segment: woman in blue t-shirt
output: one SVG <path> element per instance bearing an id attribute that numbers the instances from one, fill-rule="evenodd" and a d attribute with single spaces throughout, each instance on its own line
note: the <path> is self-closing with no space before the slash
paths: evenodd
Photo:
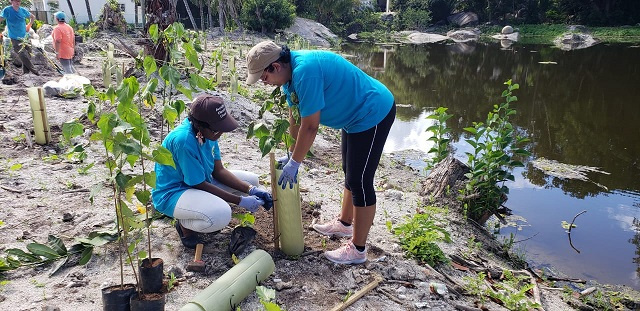
<path id="1" fill-rule="evenodd" d="M 238 126 L 236 120 L 228 113 L 221 97 L 208 95 L 197 96 L 191 105 L 188 118 L 168 134 L 161 145 L 171 151 L 176 168 L 156 163 L 155 167 L 156 179 L 156 186 L 151 193 L 156 210 L 177 220 L 176 228 L 184 246 L 193 249 L 200 241 L 196 232 L 208 233 L 218 231 L 228 225 L 231 219 L 231 208 L 229 203 L 233 203 L 254 213 L 261 205 L 268 210 L 273 204 L 271 195 L 258 187 L 258 178 L 256 174 L 244 171 L 227 170 L 222 163 L 218 140 L 223 133 L 232 131 Z"/>
<path id="2" fill-rule="evenodd" d="M 339 55 L 329 51 L 291 51 L 285 46 L 280 46 L 271 41 L 264 41 L 253 47 L 247 55 L 248 78 L 247 83 L 252 84 L 260 80 L 267 84 L 280 86 L 286 96 L 290 111 L 290 133 L 296 140 L 291 158 L 282 160 L 285 164 L 278 184 L 284 188 L 297 182 L 297 169 L 312 145 L 320 124 L 341 130 L 342 168 L 345 174 L 341 215 L 328 223 L 313 225 L 316 231 L 329 236 L 352 237 L 351 241 L 336 250 L 325 252 L 325 256 L 333 262 L 347 264 L 366 262 L 366 240 L 375 215 L 376 207 L 376 198 L 373 180 L 389 132 L 395 118 L 395 105 L 393 95 L 385 86 Z M 293 122 L 294 109 L 301 118 L 300 123 Z"/>
<path id="3" fill-rule="evenodd" d="M 32 56 L 30 40 L 28 34 L 35 17 L 30 11 L 25 8 L 20 6 L 22 0 L 10 0 L 11 5 L 4 8 L 0 13 L 0 22 L 6 20 L 7 35 L 11 39 L 11 43 L 14 51 L 18 54 L 22 63 L 23 73 L 28 73 L 30 72 L 36 75 L 39 75 L 39 73 L 32 64 L 30 60 Z M 28 17 L 30 20 L 29 24 L 25 23 Z"/>

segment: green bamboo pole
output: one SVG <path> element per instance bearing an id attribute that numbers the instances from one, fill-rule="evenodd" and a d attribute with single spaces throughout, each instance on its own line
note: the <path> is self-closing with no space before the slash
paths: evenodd
<path id="1" fill-rule="evenodd" d="M 263 250 L 257 249 L 220 277 L 213 283 L 198 294 L 178 311 L 213 311 L 234 310 L 237 305 L 255 290 L 256 286 L 274 272 L 275 268 L 275 263 L 269 254 Z"/>

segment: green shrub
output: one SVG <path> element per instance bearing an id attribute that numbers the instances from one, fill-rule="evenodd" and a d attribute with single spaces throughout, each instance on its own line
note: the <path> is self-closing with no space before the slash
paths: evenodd
<path id="1" fill-rule="evenodd" d="M 286 0 L 253 0 L 249 1 L 244 1 L 241 12 L 241 21 L 248 29 L 265 32 L 272 32 L 276 29 L 285 29 L 293 24 L 295 16 L 295 7 Z"/>
<path id="2" fill-rule="evenodd" d="M 447 263 L 448 260 L 446 256 L 435 242 L 442 241 L 451 242 L 449 233 L 442 228 L 436 225 L 430 218 L 430 214 L 415 214 L 412 218 L 408 218 L 407 222 L 394 228 L 394 233 L 399 239 L 402 248 L 407 252 L 408 256 L 427 263 L 432 266 L 443 263 Z"/>

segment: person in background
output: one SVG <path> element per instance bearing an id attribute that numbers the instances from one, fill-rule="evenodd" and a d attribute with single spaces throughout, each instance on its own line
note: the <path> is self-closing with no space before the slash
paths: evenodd
<path id="1" fill-rule="evenodd" d="M 54 14 L 54 20 L 57 24 L 54 28 L 52 34 L 52 44 L 58 58 L 66 75 L 67 74 L 77 73 L 73 65 L 72 59 L 74 55 L 75 41 L 75 34 L 73 28 L 66 23 L 66 13 L 59 11 Z"/>
<path id="2" fill-rule="evenodd" d="M 196 98 L 191 105 L 187 118 L 167 135 L 162 144 L 166 148 L 171 151 L 176 167 L 159 164 L 155 164 L 156 186 L 152 191 L 152 197 L 156 210 L 177 220 L 175 225 L 184 247 L 195 248 L 201 241 L 196 232 L 207 233 L 219 231 L 229 224 L 232 212 L 229 203 L 233 203 L 251 212 L 256 212 L 261 205 L 266 209 L 273 207 L 273 200 L 269 193 L 258 187 L 259 182 L 256 174 L 245 171 L 228 170 L 223 166 L 218 140 L 223 133 L 233 131 L 238 125 L 235 119 L 228 113 L 221 96 L 201 95 Z"/>
<path id="3" fill-rule="evenodd" d="M 31 29 L 31 25 L 35 19 L 35 15 L 25 8 L 20 6 L 22 0 L 10 0 L 11 5 L 4 8 L 0 14 L 0 22 L 6 20 L 7 35 L 11 39 L 11 43 L 14 51 L 18 54 L 22 63 L 23 73 L 25 74 L 30 72 L 36 75 L 40 74 L 34 67 L 30 60 L 31 56 L 31 45 L 29 39 L 28 33 Z M 29 25 L 26 22 L 26 18 L 30 19 Z"/>
<path id="4" fill-rule="evenodd" d="M 339 217 L 325 224 L 316 224 L 312 227 L 320 233 L 329 236 L 353 237 L 341 247 L 323 254 L 334 263 L 351 264 L 366 262 L 366 241 L 375 216 L 376 208 L 376 196 L 373 181 L 386 140 L 395 118 L 396 109 L 393 95 L 385 86 L 339 55 L 329 51 L 291 51 L 285 46 L 280 46 L 271 41 L 264 41 L 254 46 L 247 54 L 248 77 L 246 82 L 251 85 L 261 79 L 265 84 L 280 86 L 286 96 L 289 107 L 290 133 L 296 140 L 291 157 L 278 159 L 285 164 L 278 184 L 284 189 L 288 184 L 290 188 L 297 182 L 298 167 L 314 142 L 320 124 L 341 130 L 342 168 L 345 174 L 342 205 Z M 302 117 L 298 125 L 294 119 L 294 114 Z"/>

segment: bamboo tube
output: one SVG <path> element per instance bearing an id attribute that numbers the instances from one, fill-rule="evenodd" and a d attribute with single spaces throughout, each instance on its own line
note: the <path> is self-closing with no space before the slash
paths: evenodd
<path id="1" fill-rule="evenodd" d="M 283 188 L 276 185 L 276 195 L 279 200 L 274 202 L 274 209 L 276 209 L 278 218 L 280 243 L 281 250 L 287 255 L 292 256 L 298 256 L 302 254 L 304 250 L 304 242 L 301 213 L 301 204 L 299 188 L 299 184 L 297 182 L 291 190 L 289 186 Z M 276 180 L 278 180 L 283 170 L 276 169 Z"/>
<path id="2" fill-rule="evenodd" d="M 182 311 L 209 311 L 234 310 L 237 305 L 255 290 L 256 286 L 274 272 L 275 268 L 274 262 L 270 255 L 263 250 L 257 249 L 250 254 L 220 277 L 213 283 L 198 294 L 179 310 Z"/>
<path id="3" fill-rule="evenodd" d="M 33 118 L 35 137 L 35 142 L 41 145 L 48 144 L 51 140 L 51 136 L 50 129 L 47 118 L 46 110 L 46 106 L 44 100 L 44 93 L 42 87 L 31 87 L 27 89 L 28 95 Z"/>

